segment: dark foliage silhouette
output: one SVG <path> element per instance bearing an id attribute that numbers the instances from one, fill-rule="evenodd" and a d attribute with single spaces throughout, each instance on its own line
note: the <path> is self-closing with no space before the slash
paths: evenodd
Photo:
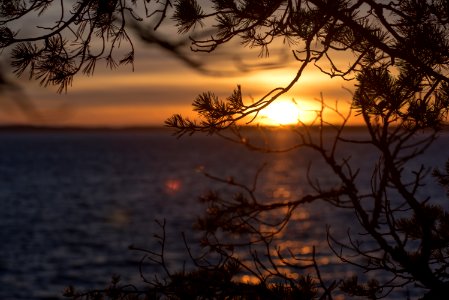
<path id="1" fill-rule="evenodd" d="M 444 299 L 449 287 L 449 217 L 446 203 L 431 197 L 424 184 L 432 178 L 448 189 L 449 163 L 431 173 L 426 166 L 411 164 L 430 147 L 444 127 L 449 106 L 449 79 L 448 75 L 449 49 L 449 2 L 442 0 L 417 1 L 337 0 L 260 1 L 252 0 L 230 1 L 223 0 L 201 1 L 189 0 L 165 1 L 76 0 L 68 18 L 62 1 L 60 21 L 32 37 L 21 37 L 11 24 L 32 12 L 41 12 L 55 4 L 51 1 L 2 1 L 0 47 L 11 49 L 12 65 L 17 74 L 27 73 L 45 85 L 56 85 L 64 91 L 78 72 L 92 75 L 98 60 L 103 59 L 113 68 L 120 64 L 132 63 L 135 51 L 125 25 L 129 24 L 143 36 L 150 35 L 169 17 L 176 22 L 179 35 L 190 37 L 191 49 L 196 52 L 211 52 L 233 40 L 239 40 L 243 45 L 259 49 L 262 57 L 279 45 L 290 49 L 298 64 L 297 72 L 285 86 L 272 89 L 259 99 L 247 101 L 240 86 L 226 99 L 220 99 L 210 91 L 198 96 L 192 104 L 199 117 L 194 120 L 175 115 L 165 122 L 180 136 L 202 132 L 219 135 L 254 151 L 275 152 L 309 149 L 315 152 L 333 177 L 332 186 L 324 184 L 309 171 L 308 182 L 313 191 L 292 201 L 261 200 L 256 192 L 258 171 L 253 186 L 205 172 L 205 177 L 240 190 L 232 199 L 212 191 L 201 198 L 207 209 L 196 225 L 203 235 L 198 254 L 185 245 L 194 268 L 175 272 L 168 268 L 165 255 L 165 226 L 161 222 L 160 251 L 137 249 L 145 254 L 141 265 L 148 261 L 158 264 L 164 272 L 164 278 L 147 279 L 145 271 L 140 272 L 149 290 L 141 291 L 132 286 L 120 286 L 116 278 L 109 289 L 78 294 L 70 287 L 65 295 L 73 298 L 98 299 L 142 299 L 146 298 L 215 299 L 332 299 L 339 293 L 371 299 L 381 298 L 401 290 L 420 293 L 423 299 Z M 340 77 L 357 82 L 352 98 L 352 110 L 349 115 L 323 101 L 312 124 L 298 123 L 294 130 L 298 142 L 287 149 L 278 149 L 268 143 L 249 142 L 242 122 L 252 123 L 260 111 L 293 88 L 309 65 L 332 77 Z M 348 229 L 345 239 L 335 237 L 330 223 L 326 235 L 330 249 L 337 258 L 359 270 L 359 276 L 329 280 L 322 272 L 314 250 L 307 256 L 277 245 L 279 235 L 293 222 L 292 215 L 302 205 L 316 201 L 352 213 L 359 226 L 355 232 Z M 377 154 L 369 170 L 362 170 L 341 150 L 362 144 L 368 146 Z M 347 139 L 345 132 L 351 114 L 359 115 L 364 119 L 365 139 Z M 119 59 L 114 56 L 120 42 L 128 44 L 129 52 Z M 239 282 L 234 278 L 243 272 L 256 279 L 253 284 Z M 150 30 L 137 12 L 141 8 L 154 23 Z M 324 117 L 328 110 L 340 116 L 340 122 L 331 122 Z M 285 269 L 300 273 L 296 277 Z M 347 59 L 341 63 L 342 52 Z"/>

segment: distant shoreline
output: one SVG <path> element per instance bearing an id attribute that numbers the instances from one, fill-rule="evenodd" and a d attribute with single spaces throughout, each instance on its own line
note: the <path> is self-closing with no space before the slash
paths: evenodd
<path id="1" fill-rule="evenodd" d="M 176 130 L 161 125 L 157 126 L 156 125 L 152 126 L 61 126 L 27 125 L 0 125 L 0 133 L 5 132 L 25 133 L 34 132 L 147 132 L 162 131 L 174 133 Z M 366 126 L 356 125 L 346 125 L 346 129 L 353 130 L 366 130 Z M 262 128 L 266 128 L 270 130 L 290 130 L 291 126 L 279 127 L 261 126 Z M 248 126 L 244 129 L 254 130 L 261 129 L 257 126 Z M 445 132 L 449 131 L 449 126 L 447 125 L 440 131 Z"/>
<path id="2" fill-rule="evenodd" d="M 99 132 L 97 131 L 106 132 L 134 131 L 169 131 L 172 129 L 162 126 L 124 126 L 120 127 L 106 126 L 45 126 L 23 125 L 0 125 L 0 132 Z"/>

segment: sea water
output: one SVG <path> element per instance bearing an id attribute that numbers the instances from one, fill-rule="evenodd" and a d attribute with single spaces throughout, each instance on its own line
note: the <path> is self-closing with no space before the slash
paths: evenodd
<path id="1" fill-rule="evenodd" d="M 139 263 L 144 253 L 129 250 L 130 245 L 147 249 L 157 249 L 158 245 L 153 235 L 162 231 L 154 220 L 166 221 L 168 265 L 174 269 L 179 268 L 187 257 L 181 233 L 185 233 L 187 238 L 195 236 L 191 226 L 204 209 L 197 199 L 207 191 L 214 190 L 225 195 L 229 189 L 227 185 L 203 176 L 204 172 L 255 187 L 260 199 L 293 200 L 313 191 L 309 188 L 307 171 L 323 185 L 331 185 L 336 180 L 320 161 L 318 153 L 301 148 L 273 154 L 248 150 L 245 146 L 214 136 L 198 135 L 176 139 L 166 130 L 82 131 L 5 131 L 0 133 L 0 299 L 61 299 L 64 288 L 70 285 L 82 290 L 106 287 L 112 275 L 120 275 L 123 283 L 138 284 L 142 282 L 139 272 Z M 334 257 L 324 255 L 329 252 L 325 235 L 326 225 L 331 224 L 336 236 L 344 234 L 349 227 L 357 228 L 352 214 L 336 212 L 335 208 L 320 203 L 297 209 L 298 226 L 284 233 L 285 245 L 302 241 L 301 251 L 310 253 L 313 244 L 326 271 L 336 278 L 352 273 Z M 350 158 L 354 169 L 361 169 L 361 182 L 369 182 L 362 172 L 370 169 L 378 154 L 367 146 L 339 147 L 339 156 Z M 432 167 L 441 167 L 449 155 L 449 135 L 444 133 L 419 160 Z M 286 131 L 270 133 L 269 144 L 278 150 L 295 144 L 295 135 Z M 430 183 L 431 194 L 437 198 L 444 194 L 444 190 Z M 350 138 L 362 138 L 365 132 L 358 130 L 348 132 Z M 259 137 L 251 137 L 262 146 L 266 140 Z"/>

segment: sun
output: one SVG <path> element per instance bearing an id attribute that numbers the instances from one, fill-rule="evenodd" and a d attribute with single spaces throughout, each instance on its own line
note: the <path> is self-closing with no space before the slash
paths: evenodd
<path id="1" fill-rule="evenodd" d="M 297 104 L 292 101 L 284 100 L 279 100 L 272 103 L 267 107 L 260 112 L 260 122 L 266 125 L 290 125 L 297 124 L 299 120 L 300 116 L 300 110 Z"/>

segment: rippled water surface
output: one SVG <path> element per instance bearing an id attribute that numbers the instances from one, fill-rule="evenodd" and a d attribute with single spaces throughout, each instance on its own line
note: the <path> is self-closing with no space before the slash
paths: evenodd
<path id="1" fill-rule="evenodd" d="M 258 181 L 258 193 L 263 198 L 292 199 L 309 191 L 305 172 L 311 162 L 315 162 L 312 172 L 324 184 L 332 184 L 333 178 L 321 167 L 316 154 L 300 150 L 274 155 L 248 151 L 243 147 L 218 138 L 207 136 L 194 136 L 177 140 L 165 131 L 54 132 L 0 132 L 0 299 L 60 299 L 65 286 L 74 285 L 82 289 L 105 287 L 113 274 L 120 274 L 124 282 L 140 282 L 138 264 L 142 254 L 128 249 L 131 244 L 148 248 L 155 247 L 154 233 L 158 231 L 154 219 L 167 220 L 169 254 L 175 264 L 182 261 L 184 253 L 179 233 L 183 231 L 189 232 L 192 223 L 201 210 L 197 197 L 210 189 L 226 192 L 226 187 L 203 176 L 198 168 L 226 178 L 230 176 L 251 184 L 258 168 L 267 163 Z M 331 223 L 336 230 L 351 227 L 352 217 L 346 214 L 336 214 L 333 208 L 314 204 L 297 211 L 298 226 L 285 233 L 286 241 L 297 235 L 323 250 L 327 243 L 322 237 L 326 223 Z M 449 153 L 449 135 L 444 135 L 422 160 L 434 165 L 444 162 Z M 372 165 L 375 153 L 362 146 L 357 149 L 341 149 L 343 155 L 351 154 L 353 163 L 362 170 Z M 293 138 L 285 132 L 274 135 L 272 142 L 287 146 Z M 332 258 L 322 257 L 335 276 L 351 271 L 336 267 Z M 435 195 L 441 192 L 437 187 L 433 187 Z M 353 136 L 363 133 L 351 132 Z M 303 251 L 311 250 L 303 247 Z"/>

